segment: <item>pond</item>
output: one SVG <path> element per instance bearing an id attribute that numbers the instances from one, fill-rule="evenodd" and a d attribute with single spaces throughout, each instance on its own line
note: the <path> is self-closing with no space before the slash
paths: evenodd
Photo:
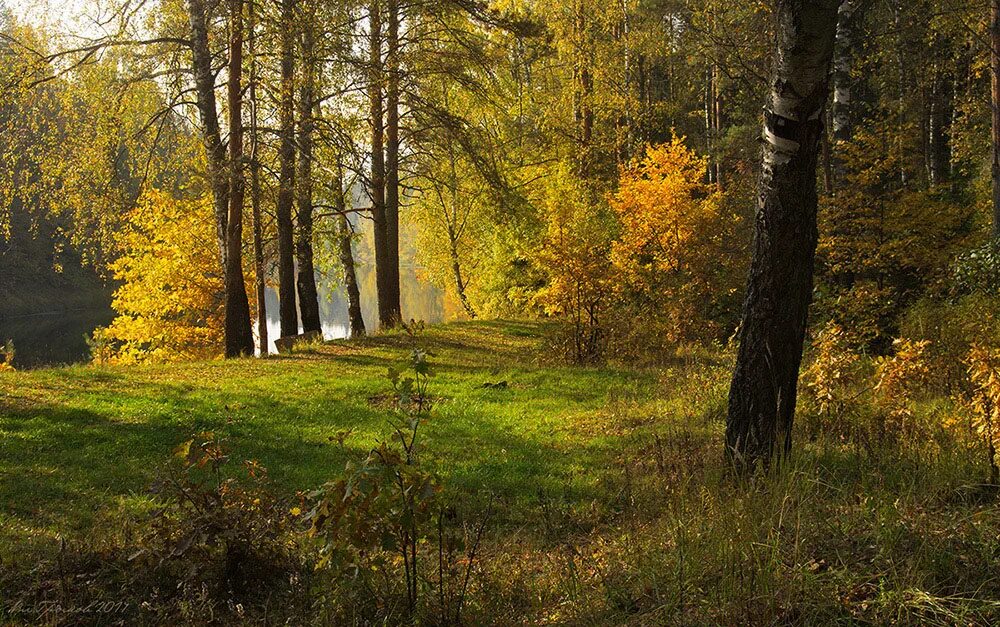
<path id="1" fill-rule="evenodd" d="M 110 308 L 92 310 L 45 313 L 0 319 L 0 344 L 9 339 L 13 341 L 15 349 L 14 366 L 19 369 L 27 369 L 88 361 L 90 357 L 85 335 L 91 334 L 95 328 L 109 324 L 115 315 Z M 429 324 L 444 320 L 444 299 L 441 290 L 419 278 L 415 269 L 403 267 L 401 271 L 401 301 L 404 319 L 423 320 Z M 348 332 L 347 304 L 346 293 L 341 286 L 326 287 L 320 282 L 320 310 L 324 339 L 336 339 L 346 337 Z M 377 307 L 374 272 L 364 267 L 358 267 L 358 276 L 362 297 L 362 310 L 367 328 L 371 331 L 377 327 Z M 277 292 L 269 287 L 266 298 L 270 351 L 275 353 L 274 340 L 279 337 L 278 304 Z"/>
<path id="2" fill-rule="evenodd" d="M 90 310 L 50 312 L 0 319 L 0 344 L 12 339 L 15 350 L 14 366 L 20 370 L 60 364 L 69 364 L 89 360 L 89 349 L 85 337 L 92 333 L 95 328 L 109 324 L 114 317 L 114 313 L 109 307 Z"/>

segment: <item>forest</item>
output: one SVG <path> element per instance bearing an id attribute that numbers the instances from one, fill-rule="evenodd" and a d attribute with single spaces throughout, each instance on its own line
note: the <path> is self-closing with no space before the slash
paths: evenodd
<path id="1" fill-rule="evenodd" d="M 1000 0 L 339 0 L 0 0 L 0 624 L 18 625 L 996 625 L 1000 616 Z"/>

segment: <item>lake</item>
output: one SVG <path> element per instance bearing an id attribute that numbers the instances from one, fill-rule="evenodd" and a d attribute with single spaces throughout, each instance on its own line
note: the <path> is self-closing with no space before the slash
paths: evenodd
<path id="1" fill-rule="evenodd" d="M 105 309 L 48 313 L 0 319 L 0 344 L 9 339 L 13 340 L 15 351 L 14 365 L 18 370 L 89 361 L 90 355 L 84 336 L 92 333 L 95 328 L 109 324 L 114 317 L 114 311 Z M 401 301 L 404 319 L 422 320 L 428 323 L 440 322 L 445 318 L 443 293 L 439 289 L 419 278 L 414 267 L 401 267 Z M 325 339 L 336 339 L 346 337 L 348 332 L 347 304 L 346 292 L 341 286 L 329 287 L 320 280 L 320 314 Z M 369 332 L 377 327 L 377 307 L 374 272 L 362 265 L 358 270 L 358 278 L 361 290 L 363 315 Z M 269 287 L 266 298 L 270 351 L 274 352 L 274 340 L 279 337 L 278 304 L 277 292 Z"/>

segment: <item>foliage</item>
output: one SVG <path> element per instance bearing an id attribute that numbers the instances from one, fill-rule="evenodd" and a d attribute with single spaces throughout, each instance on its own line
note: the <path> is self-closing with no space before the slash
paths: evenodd
<path id="1" fill-rule="evenodd" d="M 122 283 L 115 293 L 113 305 L 119 315 L 102 335 L 115 346 L 113 360 L 124 363 L 179 360 L 218 355 L 221 350 L 223 333 L 222 280 L 212 216 L 211 200 L 204 196 L 191 199 L 178 199 L 158 190 L 147 190 L 129 217 L 129 229 L 123 236 L 123 254 L 112 266 L 115 278 Z"/>
<path id="2" fill-rule="evenodd" d="M 577 363 L 599 360 L 606 338 L 606 315 L 613 280 L 609 258 L 614 232 L 613 215 L 586 185 L 566 170 L 549 181 L 543 203 L 543 214 L 547 229 L 536 257 L 547 276 L 547 282 L 537 297 L 546 314 L 565 318 L 572 325 L 566 353 Z"/>
<path id="3" fill-rule="evenodd" d="M 905 433 L 908 427 L 913 427 L 911 419 L 914 415 L 914 400 L 925 388 L 931 374 L 925 355 L 929 340 L 914 341 L 905 339 L 896 339 L 893 344 L 896 353 L 892 356 L 879 358 L 876 363 L 876 382 L 875 389 L 879 403 L 886 410 L 887 424 L 887 431 Z"/>
<path id="4" fill-rule="evenodd" d="M 15 355 L 15 348 L 12 340 L 8 339 L 0 346 L 0 371 L 7 371 L 14 370 L 13 362 Z"/>
<path id="5" fill-rule="evenodd" d="M 419 466 L 417 434 L 429 408 L 427 385 L 431 373 L 425 351 L 414 349 L 410 361 L 411 377 L 392 368 L 389 372 L 398 406 L 404 412 L 401 422 L 393 426 L 394 442 L 382 441 L 358 463 L 347 462 L 343 477 L 328 483 L 310 495 L 315 503 L 304 519 L 311 523 L 311 533 L 321 539 L 320 558 L 316 568 L 330 568 L 341 594 L 356 590 L 361 593 L 352 600 L 363 608 L 365 591 L 378 586 L 398 573 L 398 565 L 402 562 L 407 610 L 411 619 L 416 611 L 421 578 L 422 546 L 426 541 L 440 486 L 436 477 Z M 394 590 L 382 588 L 376 594 L 383 597 L 391 596 Z M 336 439 L 342 446 L 349 432 L 341 432 Z"/>
<path id="6" fill-rule="evenodd" d="M 857 130 L 852 140 L 843 146 L 841 158 L 847 169 L 846 179 L 835 195 L 822 197 L 820 211 L 820 238 L 817 250 L 817 272 L 820 284 L 819 306 L 824 316 L 856 335 L 863 345 L 881 353 L 889 352 L 892 337 L 898 335 L 898 323 L 906 307 L 925 294 L 940 294 L 947 288 L 947 269 L 952 260 L 966 245 L 975 222 L 973 209 L 956 203 L 938 190 L 911 190 L 898 186 L 901 154 L 891 143 L 889 121 L 876 118 L 867 128 Z"/>
<path id="7" fill-rule="evenodd" d="M 185 441 L 174 450 L 175 463 L 150 487 L 158 505 L 146 523 L 148 532 L 145 545 L 140 546 L 128 559 L 135 564 L 160 570 L 170 563 L 182 566 L 185 578 L 181 587 L 196 592 L 204 583 L 219 588 L 214 597 L 229 596 L 247 598 L 255 590 L 268 589 L 297 568 L 290 540 L 294 518 L 287 501 L 275 497 L 270 489 L 266 468 L 251 459 L 242 464 L 242 474 L 226 470 L 232 459 L 226 442 L 213 433 L 205 432 Z"/>
<path id="8" fill-rule="evenodd" d="M 703 183 L 708 161 L 685 145 L 685 138 L 676 136 L 665 144 L 647 147 L 644 154 L 622 169 L 618 189 L 610 203 L 621 224 L 620 237 L 612 244 L 611 259 L 615 269 L 616 293 L 629 307 L 629 313 L 650 323 L 657 334 L 670 342 L 718 339 L 726 330 L 731 331 L 733 312 L 727 312 L 728 318 L 718 315 L 717 305 L 738 291 L 742 277 L 726 252 L 739 221 L 738 216 L 723 211 L 722 195 L 717 186 Z"/>
<path id="9" fill-rule="evenodd" d="M 857 396 L 854 390 L 860 358 L 851 345 L 848 334 L 834 323 L 829 322 L 818 332 L 812 347 L 813 357 L 811 362 L 802 374 L 805 385 L 816 402 L 820 413 L 829 421 L 838 420 Z"/>
<path id="10" fill-rule="evenodd" d="M 971 392 L 966 398 L 973 415 L 973 427 L 983 442 L 990 473 L 989 482 L 994 485 L 1000 484 L 1000 462 L 997 458 L 997 449 L 1000 444 L 1000 350 L 977 343 L 972 346 L 965 360 L 968 370 Z"/>
<path id="11" fill-rule="evenodd" d="M 994 295 L 1000 293 L 1000 252 L 993 242 L 987 244 L 959 255 L 954 261 L 951 285 L 952 291 L 959 294 L 980 293 Z"/>

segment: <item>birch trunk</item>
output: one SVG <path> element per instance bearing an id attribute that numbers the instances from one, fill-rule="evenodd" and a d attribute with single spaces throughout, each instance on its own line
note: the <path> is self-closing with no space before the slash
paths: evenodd
<path id="1" fill-rule="evenodd" d="M 817 209 L 816 168 L 822 132 L 822 114 L 827 99 L 839 0 L 776 0 L 777 44 L 774 52 L 773 79 L 765 113 L 763 156 L 752 258 L 739 335 L 739 350 L 730 390 L 726 434 L 726 455 L 739 471 L 751 470 L 759 465 L 766 468 L 775 454 L 784 455 L 790 451 L 798 376 L 808 312 L 812 296 L 814 254 L 817 241 L 816 213 Z"/>

